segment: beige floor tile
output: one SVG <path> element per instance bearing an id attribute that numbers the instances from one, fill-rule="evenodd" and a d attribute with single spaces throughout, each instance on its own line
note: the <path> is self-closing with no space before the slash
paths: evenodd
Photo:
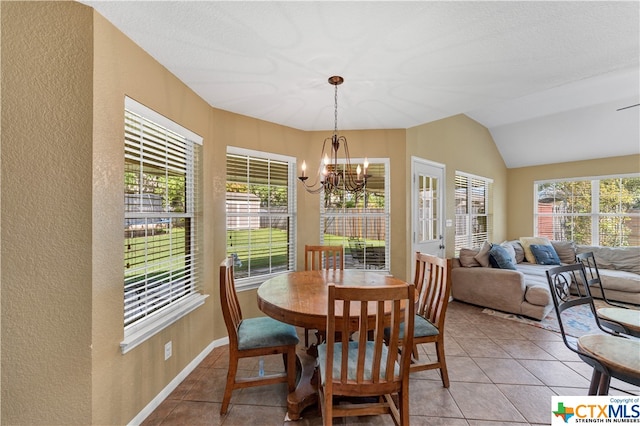
<path id="1" fill-rule="evenodd" d="M 411 426 L 469 426 L 468 422 L 463 418 L 444 418 L 424 416 L 415 416 L 411 415 L 410 418 L 410 422 Z"/>
<path id="2" fill-rule="evenodd" d="M 223 417 L 219 414 L 220 408 L 220 404 L 216 403 L 211 403 L 188 401 L 181 401 L 170 413 L 161 424 L 166 425 L 221 425 L 223 421 Z"/>
<path id="3" fill-rule="evenodd" d="M 422 416 L 446 418 L 462 418 L 462 414 L 448 389 L 444 388 L 440 382 L 424 380 L 410 380 L 410 389 L 409 393 L 410 399 L 410 414 L 416 416 Z"/>
<path id="4" fill-rule="evenodd" d="M 551 355 L 556 359 L 562 361 L 580 361 L 580 360 L 577 354 L 569 349 L 562 340 L 558 341 L 542 341 L 538 340 L 533 342 L 534 344 L 542 349 Z"/>
<path id="5" fill-rule="evenodd" d="M 218 368 L 207 368 L 200 377 L 200 380 L 192 386 L 184 396 L 185 400 L 197 401 L 222 402 L 226 383 L 227 370 Z M 233 403 L 240 390 L 237 390 L 232 394 L 231 401 Z"/>
<path id="6" fill-rule="evenodd" d="M 495 342 L 510 355 L 514 358 L 523 359 L 528 359 L 551 360 L 555 359 L 553 356 L 538 346 L 534 342 L 527 340 L 517 340 L 491 339 Z"/>
<path id="7" fill-rule="evenodd" d="M 589 387 L 589 381 L 563 363 L 559 361 L 520 360 L 520 363 L 547 386 L 582 387 Z"/>
<path id="8" fill-rule="evenodd" d="M 230 408 L 225 418 L 223 419 L 222 426 L 235 426 L 282 425 L 291 423 L 285 422 L 286 410 L 284 407 L 261 406 L 255 406 L 239 405 L 233 404 Z"/>
<path id="9" fill-rule="evenodd" d="M 490 379 L 476 363 L 473 358 L 467 357 L 447 357 L 447 364 L 450 381 L 461 382 L 486 383 L 491 383 Z"/>
<path id="10" fill-rule="evenodd" d="M 493 384 L 462 383 L 454 382 L 450 388 L 450 392 L 466 419 L 489 420 L 508 422 L 527 422 L 524 418 L 504 395 L 497 386 Z"/>
<path id="11" fill-rule="evenodd" d="M 286 407 L 287 394 L 287 383 L 278 383 L 278 384 L 247 388 L 234 391 L 234 395 L 232 397 L 232 403 L 234 404 L 250 406 L 271 406 Z"/>
<path id="12" fill-rule="evenodd" d="M 542 385 L 543 383 L 532 374 L 515 359 L 476 358 L 474 360 L 484 373 L 493 383 L 502 384 Z"/>
<path id="13" fill-rule="evenodd" d="M 525 418 L 529 423 L 551 423 L 551 407 L 552 409 L 551 397 L 556 395 L 551 389 L 545 386 L 504 385 L 497 385 L 502 392 L 516 408 Z"/>
<path id="14" fill-rule="evenodd" d="M 462 340 L 458 339 L 458 343 L 467 354 L 468 356 L 473 357 L 509 358 L 511 358 L 511 356 L 497 344 L 488 338 L 475 338 L 466 338 Z"/>

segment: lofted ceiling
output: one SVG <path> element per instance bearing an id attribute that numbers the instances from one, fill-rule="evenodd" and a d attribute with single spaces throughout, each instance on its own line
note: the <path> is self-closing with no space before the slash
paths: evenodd
<path id="1" fill-rule="evenodd" d="M 334 87 L 327 82 L 328 76 L 341 75 L 346 81 L 338 88 L 338 130 L 408 128 L 463 113 L 489 129 L 508 168 L 640 153 L 640 106 L 640 74 L 640 1 L 530 1 L 470 1 L 344 1 L 80 1 L 91 6 L 214 107 L 303 130 L 333 130 Z"/>

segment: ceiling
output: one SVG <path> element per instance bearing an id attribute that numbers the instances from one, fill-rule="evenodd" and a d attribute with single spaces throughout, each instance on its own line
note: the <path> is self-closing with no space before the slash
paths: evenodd
<path id="1" fill-rule="evenodd" d="M 303 130 L 331 130 L 334 126 L 334 87 L 326 81 L 331 75 L 340 75 L 346 80 L 338 89 L 338 130 L 408 128 L 463 113 L 489 129 L 508 168 L 640 153 L 640 107 L 620 109 L 640 103 L 640 2 L 542 1 L 523 2 L 399 1 L 257 1 L 81 1 L 95 9 L 214 107 Z"/>

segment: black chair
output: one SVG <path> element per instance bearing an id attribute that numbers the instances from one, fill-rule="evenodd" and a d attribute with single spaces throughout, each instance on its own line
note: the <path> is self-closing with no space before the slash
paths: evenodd
<path id="1" fill-rule="evenodd" d="M 596 288 L 600 293 L 601 298 L 608 306 L 596 309 L 596 313 L 602 325 L 618 334 L 624 334 L 636 337 L 640 337 L 640 333 L 638 330 L 640 327 L 640 311 L 632 310 L 627 306 L 611 301 L 606 297 L 606 293 L 602 282 L 597 264 L 593 252 L 580 253 L 576 255 L 576 261 L 582 264 L 584 268 L 587 283 L 590 291 Z M 624 322 L 621 318 L 625 318 L 628 322 Z"/>
<path id="2" fill-rule="evenodd" d="M 565 345 L 579 356 L 584 362 L 593 367 L 593 371 L 588 395 L 608 395 L 611 377 L 640 387 L 640 369 L 638 357 L 640 353 L 640 340 L 629 339 L 623 336 L 615 334 L 602 326 L 598 318 L 583 264 L 578 263 L 570 265 L 561 266 L 550 269 L 546 273 L 560 329 Z M 584 305 L 588 306 L 592 314 L 591 316 L 599 332 L 580 336 L 575 339 L 569 339 L 565 331 L 568 312 Z M 577 290 L 577 295 L 571 295 L 571 287 L 572 283 Z"/>
<path id="3" fill-rule="evenodd" d="M 585 270 L 585 273 L 590 290 L 595 287 L 600 291 L 601 297 L 608 305 L 626 309 L 629 307 L 611 301 L 607 299 L 605 290 L 603 286 L 598 267 L 593 252 L 586 252 L 584 253 L 580 253 L 576 255 L 576 261 L 582 264 Z"/>

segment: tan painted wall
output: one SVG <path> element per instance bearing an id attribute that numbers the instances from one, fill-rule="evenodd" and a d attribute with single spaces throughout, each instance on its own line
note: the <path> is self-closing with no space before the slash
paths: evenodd
<path id="1" fill-rule="evenodd" d="M 125 95 L 132 98 L 203 137 L 203 160 L 205 164 L 214 160 L 216 154 L 211 129 L 212 110 L 207 104 L 101 16 L 94 13 L 94 60 L 93 207 L 93 266 L 93 315 L 92 424 L 125 424 L 135 416 L 181 371 L 214 340 L 214 324 L 218 315 L 214 285 L 215 269 L 212 243 L 219 234 L 209 223 L 213 218 L 213 195 L 210 190 L 214 175 L 212 167 L 204 167 L 204 251 L 203 292 L 210 295 L 204 305 L 124 355 L 120 351 L 119 343 L 123 340 L 122 266 L 123 262 L 123 201 L 124 145 L 123 112 Z M 164 344 L 172 341 L 173 356 L 164 361 Z"/>
<path id="2" fill-rule="evenodd" d="M 406 181 L 411 182 L 411 156 L 416 156 L 446 165 L 446 195 L 445 218 L 455 222 L 455 200 L 454 196 L 456 171 L 468 173 L 493 179 L 494 196 L 493 201 L 493 238 L 497 241 L 504 240 L 506 232 L 507 169 L 488 130 L 483 126 L 466 116 L 458 115 L 412 128 L 407 130 L 407 158 Z M 454 253 L 454 227 L 447 227 L 445 231 L 446 256 L 451 257 Z M 411 248 L 410 234 L 407 234 L 405 252 L 410 252 Z M 407 212 L 410 213 L 411 200 L 407 199 Z M 410 220 L 408 215 L 406 221 Z"/>
<path id="3" fill-rule="evenodd" d="M 581 177 L 591 177 L 640 172 L 640 155 L 619 156 L 594 160 L 581 161 L 511 169 L 508 172 L 508 205 L 509 219 L 507 235 L 510 240 L 524 236 L 531 236 L 533 232 L 533 206 L 534 200 L 533 187 L 535 180 L 542 180 Z"/>
<path id="4" fill-rule="evenodd" d="M 3 393 L 1 423 L 6 424 L 91 424 L 92 372 L 92 226 L 91 206 L 92 198 L 91 174 L 92 144 L 92 10 L 72 3 L 3 2 L 1 19 L 2 43 L 1 59 L 2 91 L 1 223 L 2 315 L 1 379 Z"/>

